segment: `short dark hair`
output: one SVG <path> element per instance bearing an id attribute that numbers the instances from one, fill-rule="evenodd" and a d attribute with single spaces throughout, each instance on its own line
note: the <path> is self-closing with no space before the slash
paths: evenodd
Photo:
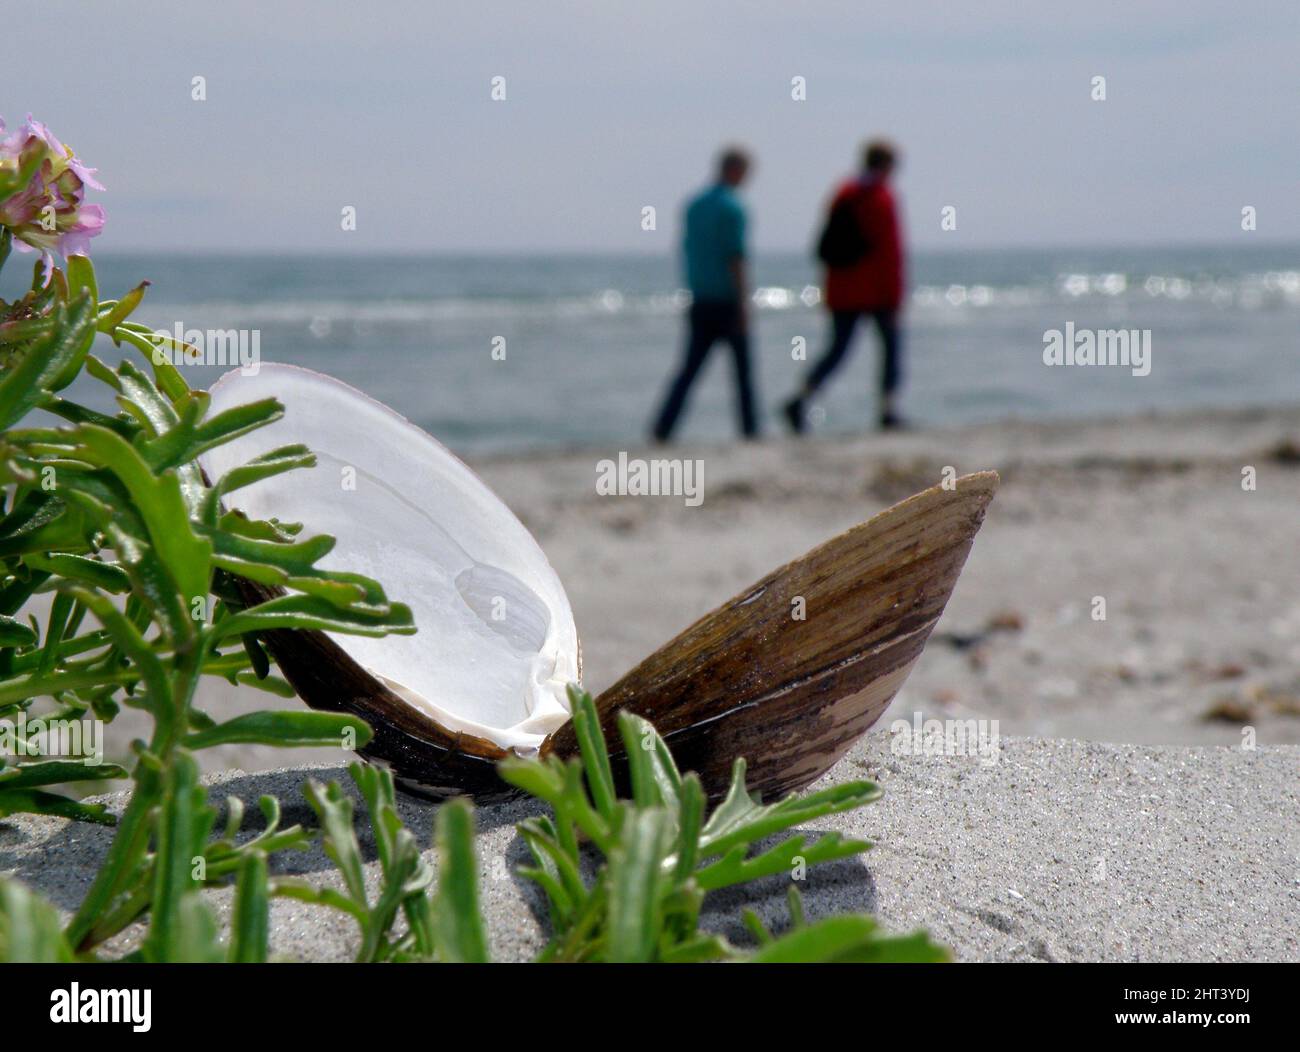
<path id="1" fill-rule="evenodd" d="M 893 144 L 884 139 L 875 139 L 867 143 L 863 152 L 863 158 L 866 170 L 875 172 L 894 167 L 897 155 Z"/>
<path id="2" fill-rule="evenodd" d="M 735 167 L 749 168 L 750 160 L 748 153 L 742 148 L 735 146 L 725 148 L 720 154 L 718 161 L 718 172 L 722 173 Z"/>

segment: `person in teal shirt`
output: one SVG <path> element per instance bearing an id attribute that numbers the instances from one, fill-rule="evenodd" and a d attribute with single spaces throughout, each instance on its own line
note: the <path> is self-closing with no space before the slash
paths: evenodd
<path id="1" fill-rule="evenodd" d="M 749 158 L 742 150 L 726 149 L 719 160 L 717 180 L 690 200 L 685 212 L 683 247 L 685 277 L 693 299 L 687 316 L 688 334 L 683 362 L 670 386 L 653 429 L 654 440 L 667 443 L 685 405 L 689 391 L 713 346 L 720 340 L 727 342 L 733 351 L 737 389 L 737 406 L 741 431 L 747 439 L 759 435 L 748 339 L 746 249 L 746 212 L 737 192 L 751 168 Z"/>

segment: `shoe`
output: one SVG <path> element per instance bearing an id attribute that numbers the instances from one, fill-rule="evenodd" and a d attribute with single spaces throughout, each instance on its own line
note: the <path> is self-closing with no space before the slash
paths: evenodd
<path id="1" fill-rule="evenodd" d="M 792 431 L 797 435 L 804 435 L 807 430 L 803 402 L 801 398 L 794 398 L 783 405 L 783 413 Z"/>
<path id="2" fill-rule="evenodd" d="M 910 428 L 910 425 L 906 419 L 892 412 L 883 412 L 880 417 L 879 426 L 882 431 L 899 430 L 906 430 Z"/>

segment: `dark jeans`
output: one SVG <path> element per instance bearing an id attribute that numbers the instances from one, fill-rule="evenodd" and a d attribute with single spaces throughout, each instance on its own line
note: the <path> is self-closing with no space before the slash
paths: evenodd
<path id="1" fill-rule="evenodd" d="M 705 301 L 692 304 L 689 314 L 689 336 L 683 363 L 672 383 L 653 430 L 654 436 L 661 441 L 668 440 L 685 405 L 689 391 L 714 344 L 720 340 L 727 341 L 733 351 L 738 397 L 737 404 L 741 428 L 745 436 L 754 437 L 758 432 L 754 390 L 747 334 L 740 326 L 740 304 L 733 302 L 711 302 Z"/>
<path id="2" fill-rule="evenodd" d="M 864 314 L 869 314 L 875 321 L 881 336 L 883 354 L 880 387 L 882 394 L 888 395 L 897 389 L 901 381 L 901 339 L 896 312 L 892 310 L 868 312 L 849 310 L 832 312 L 832 343 L 814 366 L 806 382 L 808 393 L 814 392 L 840 366 L 849 349 L 858 320 Z"/>

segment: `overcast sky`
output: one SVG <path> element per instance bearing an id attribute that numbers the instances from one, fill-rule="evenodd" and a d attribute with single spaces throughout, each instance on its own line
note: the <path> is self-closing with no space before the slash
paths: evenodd
<path id="1" fill-rule="evenodd" d="M 860 142 L 871 133 L 890 134 L 906 151 L 900 186 L 913 243 L 925 247 L 1300 240 L 1300 3 L 1088 2 L 927 3 L 799 0 L 587 2 L 174 3 L 71 4 L 43 0 L 22 38 L 8 38 L 0 78 L 0 111 L 12 127 L 31 109 L 101 172 L 110 224 L 99 244 L 109 249 L 448 251 L 665 251 L 674 244 L 680 199 L 707 177 L 717 145 L 735 139 L 753 148 L 759 163 L 749 192 L 758 249 L 805 249 L 831 182 L 852 169 Z M 1258 209 L 1258 231 L 1241 233 L 1244 205 Z M 658 230 L 641 231 L 641 208 L 658 208 Z M 357 208 L 357 231 L 340 230 L 340 209 Z M 940 210 L 957 208 L 957 231 L 940 231 Z M 1105 76 L 1107 101 L 1091 100 L 1091 79 Z M 194 76 L 206 77 L 206 102 L 190 98 Z M 806 78 L 807 101 L 791 99 L 793 77 Z M 494 76 L 505 77 L 506 101 L 489 97 Z"/>

